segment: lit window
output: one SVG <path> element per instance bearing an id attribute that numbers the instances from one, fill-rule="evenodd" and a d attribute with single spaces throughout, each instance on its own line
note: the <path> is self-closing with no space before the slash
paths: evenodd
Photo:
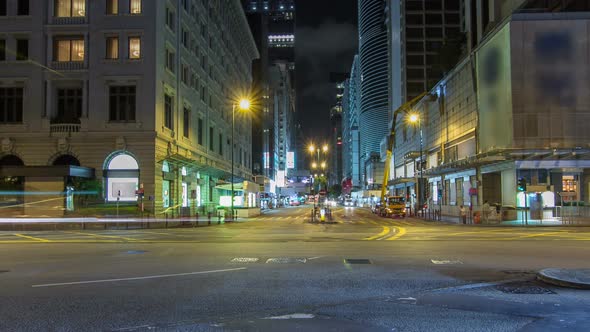
<path id="1" fill-rule="evenodd" d="M 118 1 L 120 0 L 107 0 L 107 14 L 112 15 L 117 15 L 118 13 Z"/>
<path id="2" fill-rule="evenodd" d="M 129 40 L 129 59 L 140 59 L 141 57 L 141 41 L 139 37 L 130 37 Z"/>
<path id="3" fill-rule="evenodd" d="M 118 38 L 116 37 L 108 37 L 106 40 L 106 59 L 117 59 L 119 58 L 118 51 Z"/>
<path id="4" fill-rule="evenodd" d="M 84 47 L 84 39 L 67 39 L 65 40 L 56 40 L 54 46 L 55 52 L 54 57 L 55 61 L 62 62 L 79 62 L 84 61 L 85 52 Z"/>
<path id="5" fill-rule="evenodd" d="M 55 16 L 60 17 L 82 17 L 86 16 L 85 5 L 85 0 L 55 0 L 54 5 L 55 3 Z"/>
<path id="6" fill-rule="evenodd" d="M 141 4 L 141 0 L 130 0 L 130 13 L 134 15 L 142 14 L 141 13 L 141 9 L 142 11 Z"/>

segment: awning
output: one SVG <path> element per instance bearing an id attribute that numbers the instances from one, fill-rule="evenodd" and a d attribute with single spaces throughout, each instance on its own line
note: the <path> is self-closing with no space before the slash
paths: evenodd
<path id="1" fill-rule="evenodd" d="M 58 166 L 0 166 L 0 176 L 5 177 L 13 176 L 26 177 L 64 177 L 68 176 L 86 178 L 95 178 L 95 172 L 94 168 L 66 165 L 60 165 Z"/>

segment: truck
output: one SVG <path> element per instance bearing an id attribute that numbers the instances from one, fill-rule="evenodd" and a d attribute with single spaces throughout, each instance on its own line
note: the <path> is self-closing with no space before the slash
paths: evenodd
<path id="1" fill-rule="evenodd" d="M 406 207 L 405 198 L 402 196 L 388 196 L 386 203 L 381 205 L 380 215 L 384 217 L 405 217 L 406 213 Z"/>

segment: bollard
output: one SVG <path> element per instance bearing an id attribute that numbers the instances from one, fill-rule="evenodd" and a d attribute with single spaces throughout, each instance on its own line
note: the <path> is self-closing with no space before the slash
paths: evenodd
<path id="1" fill-rule="evenodd" d="M 195 227 L 198 227 L 199 220 L 199 216 L 198 211 L 196 214 Z"/>
<path id="2" fill-rule="evenodd" d="M 211 212 L 208 212 L 208 225 L 211 225 Z"/>
<path id="3" fill-rule="evenodd" d="M 218 219 L 218 224 L 221 224 L 221 215 L 219 211 L 217 215 Z"/>

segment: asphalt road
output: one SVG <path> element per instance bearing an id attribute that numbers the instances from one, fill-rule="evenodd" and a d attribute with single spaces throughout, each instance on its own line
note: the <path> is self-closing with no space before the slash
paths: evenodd
<path id="1" fill-rule="evenodd" d="M 453 225 L 412 220 L 382 219 L 360 208 L 336 209 L 334 223 L 309 224 L 309 206 L 276 210 L 250 221 L 196 228 L 93 231 L 0 232 L 0 331 L 394 331 L 590 331 L 590 292 L 553 287 L 534 280 L 536 271 L 545 267 L 590 268 L 590 229 L 581 227 L 542 227 L 526 228 Z"/>

